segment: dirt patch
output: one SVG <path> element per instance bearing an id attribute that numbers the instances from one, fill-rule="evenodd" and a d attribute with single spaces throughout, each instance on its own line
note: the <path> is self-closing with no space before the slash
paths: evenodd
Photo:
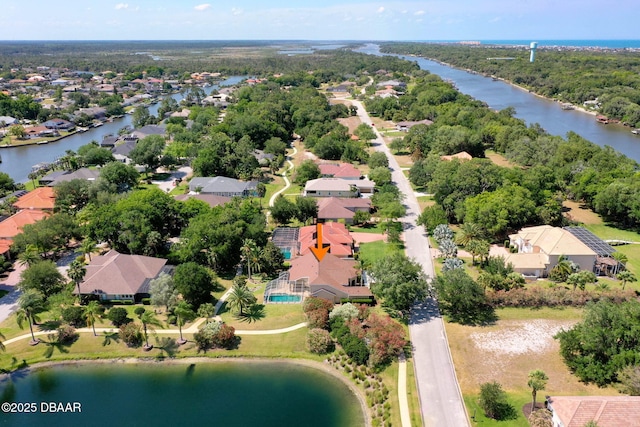
<path id="1" fill-rule="evenodd" d="M 524 323 L 520 322 L 508 323 L 504 324 L 497 330 L 477 332 L 470 335 L 470 338 L 476 347 L 481 351 L 494 353 L 509 356 L 516 356 L 526 354 L 540 354 L 545 352 L 553 343 L 552 337 L 563 328 L 569 328 L 574 322 L 562 322 L 537 319 Z"/>
<path id="2" fill-rule="evenodd" d="M 497 153 L 493 152 L 486 152 L 485 154 L 488 159 L 492 161 L 495 165 L 503 167 L 512 168 L 519 167 L 519 166 L 513 163 L 512 163 L 503 156 Z"/>
<path id="3" fill-rule="evenodd" d="M 602 218 L 591 210 L 585 207 L 581 204 L 577 202 L 573 201 L 563 201 L 563 207 L 567 210 L 563 213 L 565 217 L 573 221 L 579 222 L 585 224 L 603 224 Z"/>
<path id="4" fill-rule="evenodd" d="M 371 242 L 385 240 L 387 236 L 382 234 L 376 233 L 351 232 L 350 234 L 356 242 L 361 243 L 367 243 Z"/>
<path id="5" fill-rule="evenodd" d="M 339 118 L 337 119 L 339 123 L 347 127 L 349 131 L 350 135 L 351 133 L 352 135 L 355 130 L 362 122 L 359 117 L 355 116 L 351 116 L 353 117 L 343 118 Z"/>

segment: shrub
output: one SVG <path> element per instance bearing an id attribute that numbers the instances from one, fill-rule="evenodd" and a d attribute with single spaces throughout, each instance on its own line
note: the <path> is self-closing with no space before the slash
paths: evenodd
<path id="1" fill-rule="evenodd" d="M 205 351 L 212 347 L 212 342 L 211 335 L 202 330 L 197 332 L 193 336 L 194 340 L 199 351 Z"/>
<path id="2" fill-rule="evenodd" d="M 120 326 L 119 332 L 119 336 L 128 347 L 139 347 L 143 341 L 143 337 L 140 325 L 136 324 L 132 322 L 128 322 Z"/>
<path id="3" fill-rule="evenodd" d="M 369 351 L 364 341 L 360 339 L 354 335 L 347 333 L 341 339 L 340 343 L 344 350 L 354 363 L 361 365 L 366 364 L 369 357 Z"/>
<path id="4" fill-rule="evenodd" d="M 151 299 L 149 298 L 142 298 L 141 301 L 142 304 L 145 305 L 150 305 L 151 303 Z"/>
<path id="5" fill-rule="evenodd" d="M 325 354 L 333 351 L 335 347 L 332 339 L 328 331 L 322 329 L 317 328 L 313 329 L 310 329 L 307 336 L 307 347 L 310 352 L 317 354 Z"/>
<path id="6" fill-rule="evenodd" d="M 70 326 L 63 326 L 57 329 L 57 339 L 58 343 L 65 344 L 70 344 L 76 341 L 79 336 L 74 327 Z"/>
<path id="7" fill-rule="evenodd" d="M 143 307 L 136 307 L 134 310 L 134 312 L 138 317 L 139 318 L 145 313 L 146 309 Z"/>
<path id="8" fill-rule="evenodd" d="M 84 308 L 79 306 L 70 306 L 62 310 L 62 317 L 65 322 L 74 327 L 81 327 L 85 325 Z"/>
<path id="9" fill-rule="evenodd" d="M 309 297 L 304 300 L 303 307 L 303 311 L 306 313 L 320 309 L 325 309 L 328 313 L 333 309 L 334 304 L 330 301 L 322 298 L 314 297 Z"/>
<path id="10" fill-rule="evenodd" d="M 480 390 L 479 405 L 484 411 L 486 416 L 498 420 L 513 419 L 515 414 L 517 416 L 515 409 L 507 403 L 507 397 L 500 384 L 494 381 L 492 382 L 482 384 Z"/>
<path id="11" fill-rule="evenodd" d="M 229 349 L 235 345 L 236 339 L 235 333 L 235 329 L 231 326 L 224 324 L 222 324 L 217 333 L 212 336 L 212 343 L 214 347 L 221 348 Z"/>
<path id="12" fill-rule="evenodd" d="M 106 317 L 111 321 L 114 326 L 119 327 L 125 324 L 132 322 L 132 319 L 129 318 L 127 310 L 121 307 L 115 307 L 110 309 Z"/>
<path id="13" fill-rule="evenodd" d="M 323 308 L 318 309 L 305 313 L 308 321 L 308 327 L 312 329 L 317 328 L 326 329 L 328 324 L 329 316 L 329 312 Z"/>
<path id="14" fill-rule="evenodd" d="M 341 317 L 345 319 L 357 318 L 359 315 L 359 311 L 357 307 L 350 303 L 344 303 L 346 304 L 339 305 L 334 307 L 329 314 L 329 320 L 333 319 L 336 317 Z"/>

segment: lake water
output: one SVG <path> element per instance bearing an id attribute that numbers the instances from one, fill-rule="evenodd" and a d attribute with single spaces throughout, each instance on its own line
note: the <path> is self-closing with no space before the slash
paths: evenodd
<path id="1" fill-rule="evenodd" d="M 640 136 L 632 134 L 630 128 L 617 125 L 603 125 L 596 122 L 595 116 L 576 110 L 562 110 L 560 103 L 545 99 L 502 81 L 456 69 L 437 62 L 422 58 L 396 55 L 411 61 L 416 61 L 421 68 L 439 76 L 443 79 L 451 81 L 455 84 L 459 91 L 485 103 L 494 110 L 501 110 L 508 107 L 515 107 L 515 117 L 522 119 L 528 124 L 538 123 L 550 134 L 565 137 L 568 132 L 573 131 L 588 140 L 601 146 L 609 145 L 618 151 L 635 160 L 640 162 Z M 369 44 L 356 51 L 369 54 L 380 55 L 379 46 L 374 44 Z"/>
<path id="2" fill-rule="evenodd" d="M 93 140 L 101 142 L 104 136 L 110 134 L 117 135 L 119 130 L 126 126 L 131 126 L 133 116 L 126 114 L 123 118 L 108 122 L 97 128 L 92 128 L 83 133 L 78 133 L 58 141 L 46 144 L 4 148 L 0 148 L 0 155 L 3 161 L 0 165 L 0 172 L 8 173 L 16 182 L 25 182 L 34 165 L 44 162 L 51 163 L 64 154 L 66 150 L 76 150 L 81 146 L 87 144 Z M 232 76 L 216 85 L 204 88 L 205 92 L 209 94 L 216 88 L 237 84 L 246 77 Z M 160 107 L 160 103 L 149 106 L 150 114 L 155 115 Z M 182 95 L 178 93 L 170 96 L 180 102 Z"/>
<path id="3" fill-rule="evenodd" d="M 146 364 L 123 365 L 119 364 L 87 364 L 59 366 L 41 369 L 22 376 L 18 373 L 13 381 L 4 380 L 0 382 L 0 402 L 36 403 L 38 411 L 31 414 L 0 414 L 0 426 L 32 426 L 197 426 L 204 425 L 234 427 L 254 426 L 269 427 L 303 426 L 310 427 L 355 427 L 364 425 L 364 418 L 358 398 L 342 381 L 319 370 L 286 362 L 224 362 L 168 365 Z M 50 402 L 79 403 L 82 413 L 60 413 L 42 412 L 42 401 L 46 411 L 50 408 Z"/>

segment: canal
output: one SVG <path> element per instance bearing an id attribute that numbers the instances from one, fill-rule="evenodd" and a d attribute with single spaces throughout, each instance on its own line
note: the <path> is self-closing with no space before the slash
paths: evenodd
<path id="1" fill-rule="evenodd" d="M 17 182 L 26 182 L 33 165 L 44 162 L 49 163 L 54 161 L 68 150 L 76 151 L 81 146 L 94 140 L 98 142 L 102 141 L 103 137 L 110 134 L 117 135 L 119 130 L 127 126 L 131 126 L 132 116 L 127 114 L 122 118 L 108 122 L 99 127 L 90 129 L 86 132 L 75 134 L 57 141 L 46 144 L 4 148 L 0 149 L 2 160 L 0 164 L 0 171 L 8 174 Z M 208 95 L 215 89 L 236 84 L 246 77 L 232 76 L 216 85 L 203 88 Z M 149 105 L 149 114 L 156 115 L 161 104 Z M 170 96 L 179 102 L 183 96 L 178 93 Z"/>
<path id="2" fill-rule="evenodd" d="M 439 76 L 454 83 L 460 92 L 469 95 L 478 100 L 485 102 L 491 109 L 501 110 L 511 106 L 516 110 L 515 117 L 522 119 L 528 124 L 538 123 L 550 134 L 565 137 L 568 132 L 573 131 L 588 140 L 601 146 L 609 145 L 618 151 L 635 160 L 640 162 L 640 136 L 632 134 L 630 128 L 619 125 L 603 125 L 596 122 L 594 115 L 576 110 L 562 110 L 560 103 L 540 97 L 505 82 L 451 67 L 431 60 L 410 56 L 395 55 L 410 61 L 416 61 L 421 68 Z M 378 45 L 368 44 L 356 51 L 363 53 L 381 55 Z"/>

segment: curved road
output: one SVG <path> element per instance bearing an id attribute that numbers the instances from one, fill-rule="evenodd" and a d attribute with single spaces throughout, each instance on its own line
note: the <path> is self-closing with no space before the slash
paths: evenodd
<path id="1" fill-rule="evenodd" d="M 412 310 L 409 326 L 410 336 L 413 349 L 413 358 L 423 420 L 426 427 L 461 427 L 470 425 L 457 380 L 442 319 L 440 315 L 437 302 L 429 297 L 426 301 L 416 304 Z M 380 133 L 374 128 L 377 138 L 372 142 L 375 149 L 383 152 L 387 155 L 394 182 L 405 196 L 404 202 L 408 212 L 404 218 L 404 237 L 407 256 L 418 262 L 429 277 L 434 277 L 434 270 L 429 248 L 429 242 L 423 227 L 415 225 L 420 209 L 412 187 L 385 143 Z M 362 122 L 372 126 L 372 121 L 360 101 L 350 100 L 357 108 L 357 113 Z"/>

